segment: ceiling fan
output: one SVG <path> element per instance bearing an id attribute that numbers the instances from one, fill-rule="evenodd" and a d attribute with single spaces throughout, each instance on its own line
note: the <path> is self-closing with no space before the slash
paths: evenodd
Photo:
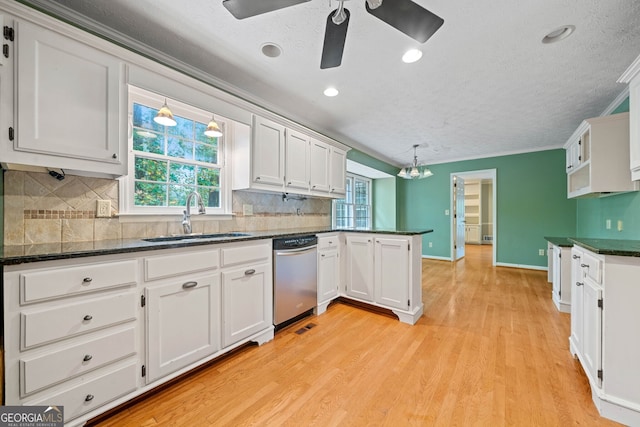
<path id="1" fill-rule="evenodd" d="M 426 42 L 443 24 L 445 20 L 410 0 L 366 0 L 366 11 L 422 44 Z M 338 0 L 339 8 L 331 12 L 327 18 L 327 22 L 321 61 L 321 69 L 337 67 L 341 64 L 350 13 L 344 6 L 344 0 Z M 311 0 L 223 0 L 223 4 L 236 19 L 243 19 L 310 1 Z"/>

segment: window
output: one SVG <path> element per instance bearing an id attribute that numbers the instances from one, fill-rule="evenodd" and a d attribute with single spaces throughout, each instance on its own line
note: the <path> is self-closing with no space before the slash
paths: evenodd
<path id="1" fill-rule="evenodd" d="M 136 88 L 130 88 L 129 94 L 130 110 L 130 138 L 129 175 L 124 180 L 122 188 L 124 213 L 170 214 L 181 213 L 186 203 L 187 196 L 194 191 L 200 194 L 209 214 L 220 213 L 228 213 L 230 202 L 230 190 L 226 180 L 224 143 L 228 122 L 217 115 L 216 120 L 223 132 L 222 137 L 209 137 L 203 134 L 213 114 L 171 99 L 166 100 L 177 122 L 177 126 L 164 126 L 156 123 L 153 119 L 165 101 L 164 97 Z"/>
<path id="2" fill-rule="evenodd" d="M 334 200 L 333 205 L 333 226 L 336 228 L 361 229 L 368 229 L 372 227 L 371 214 L 371 180 L 357 175 L 347 174 L 346 183 L 346 191 L 345 198 Z"/>

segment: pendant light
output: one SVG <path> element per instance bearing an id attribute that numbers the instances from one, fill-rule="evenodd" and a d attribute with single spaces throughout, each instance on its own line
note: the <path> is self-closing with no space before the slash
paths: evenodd
<path id="1" fill-rule="evenodd" d="M 414 152 L 413 163 L 410 165 L 401 169 L 397 175 L 399 177 L 406 179 L 421 179 L 429 177 L 433 175 L 433 173 L 427 167 L 419 166 L 417 159 L 417 149 L 419 145 L 413 145 Z"/>
<path id="2" fill-rule="evenodd" d="M 212 118 L 208 124 L 204 134 L 209 137 L 219 137 L 223 135 L 223 134 L 219 126 L 215 120 L 215 118 L 212 114 Z"/>
<path id="3" fill-rule="evenodd" d="M 173 114 L 167 105 L 166 97 L 164 103 L 164 104 L 153 119 L 156 123 L 166 126 L 176 126 L 177 124 L 173 116 Z"/>

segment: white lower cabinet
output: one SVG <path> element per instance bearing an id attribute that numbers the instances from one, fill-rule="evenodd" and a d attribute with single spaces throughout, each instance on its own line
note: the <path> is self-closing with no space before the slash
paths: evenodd
<path id="1" fill-rule="evenodd" d="M 319 314 L 325 312 L 328 305 L 331 301 L 338 297 L 341 281 L 341 268 L 340 247 L 341 237 L 336 234 L 327 236 L 318 236 L 318 264 L 317 269 L 318 275 L 317 279 L 318 293 L 317 297 L 318 305 L 316 313 Z"/>
<path id="2" fill-rule="evenodd" d="M 636 278 L 640 276 L 640 258 L 631 256 L 600 255 L 578 246 L 572 248 L 572 293 L 570 351 L 579 360 L 590 383 L 593 401 L 601 415 L 626 425 L 640 426 L 640 371 L 637 364 L 640 359 L 640 336 L 635 332 L 640 322 L 640 312 L 637 305 L 640 300 L 640 287 Z"/>
<path id="3" fill-rule="evenodd" d="M 216 273 L 208 276 L 197 276 L 177 279 L 163 285 L 146 288 L 147 322 L 147 382 L 152 382 L 168 374 L 191 364 L 220 350 L 220 274 Z"/>
<path id="4" fill-rule="evenodd" d="M 559 311 L 569 313 L 571 312 L 572 287 L 571 284 L 571 247 L 567 246 L 550 245 L 551 268 L 552 290 L 552 300 Z"/>
<path id="5" fill-rule="evenodd" d="M 421 282 L 421 255 L 422 239 L 420 235 L 411 236 L 358 233 L 346 233 L 345 276 L 345 296 L 381 307 L 391 309 L 403 323 L 415 324 L 422 314 L 423 310 Z"/>

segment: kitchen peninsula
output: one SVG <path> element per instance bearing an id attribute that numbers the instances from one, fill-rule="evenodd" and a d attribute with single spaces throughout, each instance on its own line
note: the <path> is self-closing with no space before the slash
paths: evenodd
<path id="1" fill-rule="evenodd" d="M 341 297 L 393 311 L 403 323 L 415 324 L 422 314 L 421 275 L 422 234 L 433 230 L 347 230 L 319 227 L 296 229 L 172 237 L 29 245 L 4 246 L 0 261 L 3 265 L 5 390 L 4 403 L 8 405 L 46 405 L 54 401 L 65 407 L 65 423 L 77 425 L 148 391 L 248 342 L 266 343 L 273 338 L 272 238 L 314 234 L 318 235 L 318 314 L 324 312 L 331 301 Z"/>

